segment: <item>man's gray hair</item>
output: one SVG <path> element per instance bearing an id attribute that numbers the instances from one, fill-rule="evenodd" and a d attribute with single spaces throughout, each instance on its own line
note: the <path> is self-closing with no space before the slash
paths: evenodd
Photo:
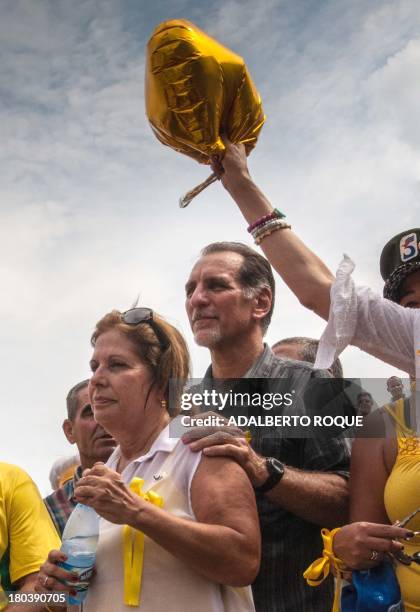
<path id="1" fill-rule="evenodd" d="M 248 298 L 254 297 L 259 294 L 262 289 L 270 289 L 272 297 L 270 310 L 267 314 L 261 321 L 261 325 L 265 334 L 271 321 L 275 300 L 275 282 L 271 267 L 268 260 L 248 246 L 239 242 L 233 242 L 225 241 L 212 243 L 203 248 L 201 252 L 201 256 L 205 256 L 213 253 L 226 252 L 232 252 L 237 253 L 242 256 L 244 260 L 239 271 L 239 281 L 243 289 L 244 296 Z"/>
<path id="2" fill-rule="evenodd" d="M 315 362 L 319 344 L 319 340 L 306 337 L 291 337 L 280 340 L 271 347 L 274 349 L 278 346 L 287 345 L 294 345 L 299 347 L 298 352 L 300 360 L 314 364 Z M 333 363 L 331 367 L 329 368 L 334 378 L 343 378 L 343 370 L 341 362 L 338 357 Z"/>
<path id="3" fill-rule="evenodd" d="M 89 379 L 87 379 L 78 383 L 71 388 L 67 395 L 66 401 L 67 407 L 67 411 L 68 419 L 72 421 L 75 419 L 77 411 L 78 405 L 78 396 L 80 391 L 88 386 Z"/>

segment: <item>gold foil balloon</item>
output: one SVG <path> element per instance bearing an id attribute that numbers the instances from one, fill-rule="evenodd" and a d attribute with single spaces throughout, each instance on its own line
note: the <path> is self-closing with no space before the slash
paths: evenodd
<path id="1" fill-rule="evenodd" d="M 155 134 L 162 143 L 205 164 L 209 164 L 211 155 L 223 154 L 224 146 L 221 137 L 222 132 L 234 143 L 244 143 L 248 154 L 255 145 L 265 119 L 260 98 L 242 58 L 235 54 L 186 20 L 172 20 L 161 23 L 154 31 L 148 43 L 145 90 L 147 116 Z M 188 202 L 201 190 L 200 186 L 188 194 Z M 203 183 L 203 188 L 215 180 L 213 175 Z"/>

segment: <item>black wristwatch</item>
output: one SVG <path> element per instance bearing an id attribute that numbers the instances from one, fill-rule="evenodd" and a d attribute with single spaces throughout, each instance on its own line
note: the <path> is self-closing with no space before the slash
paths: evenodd
<path id="1" fill-rule="evenodd" d="M 261 485 L 257 487 L 254 487 L 255 492 L 261 494 L 265 493 L 269 491 L 281 480 L 283 476 L 285 471 L 285 467 L 283 463 L 276 459 L 272 457 L 266 457 L 265 460 L 267 469 L 269 474 L 267 480 Z"/>

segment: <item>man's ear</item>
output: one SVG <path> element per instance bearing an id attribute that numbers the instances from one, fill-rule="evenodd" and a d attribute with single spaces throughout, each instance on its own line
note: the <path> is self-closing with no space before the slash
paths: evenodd
<path id="1" fill-rule="evenodd" d="M 270 288 L 265 287 L 260 290 L 258 295 L 254 299 L 255 304 L 254 307 L 254 318 L 260 321 L 262 319 L 268 314 L 271 308 L 272 302 L 272 293 Z"/>
<path id="2" fill-rule="evenodd" d="M 64 433 L 66 437 L 70 444 L 75 444 L 76 442 L 73 432 L 73 424 L 71 420 L 66 418 L 63 422 L 62 427 Z"/>

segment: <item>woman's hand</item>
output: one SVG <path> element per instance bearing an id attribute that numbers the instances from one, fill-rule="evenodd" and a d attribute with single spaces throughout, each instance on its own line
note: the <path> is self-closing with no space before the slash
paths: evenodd
<path id="1" fill-rule="evenodd" d="M 96 463 L 92 468 L 84 471 L 83 476 L 77 483 L 75 489 L 75 499 L 79 502 L 87 505 L 91 507 L 101 516 L 110 522 L 117 524 L 126 524 L 131 525 L 135 524 L 140 510 L 147 503 L 129 489 L 123 481 L 120 475 L 106 466 L 102 463 Z"/>
<path id="2" fill-rule="evenodd" d="M 364 522 L 356 522 L 345 526 L 335 535 L 333 545 L 335 555 L 341 560 L 351 569 L 368 569 L 377 565 L 381 562 L 386 554 L 396 552 L 403 549 L 403 544 L 396 539 L 408 539 L 414 534 L 410 530 L 390 525 Z"/>
<path id="3" fill-rule="evenodd" d="M 70 594 L 75 596 L 76 592 L 72 583 L 78 582 L 78 576 L 72 572 L 66 570 L 58 566 L 58 564 L 66 561 L 67 557 L 64 553 L 58 550 L 51 550 L 45 563 L 41 566 L 35 586 L 35 590 L 40 593 L 48 593 L 52 591 L 58 591 L 70 593 Z"/>
<path id="4" fill-rule="evenodd" d="M 247 162 L 245 147 L 243 144 L 232 144 L 226 137 L 222 137 L 225 147 L 224 155 L 222 159 L 218 156 L 211 157 L 211 168 L 223 185 L 228 191 L 242 180 L 251 181 L 250 177 Z"/>

